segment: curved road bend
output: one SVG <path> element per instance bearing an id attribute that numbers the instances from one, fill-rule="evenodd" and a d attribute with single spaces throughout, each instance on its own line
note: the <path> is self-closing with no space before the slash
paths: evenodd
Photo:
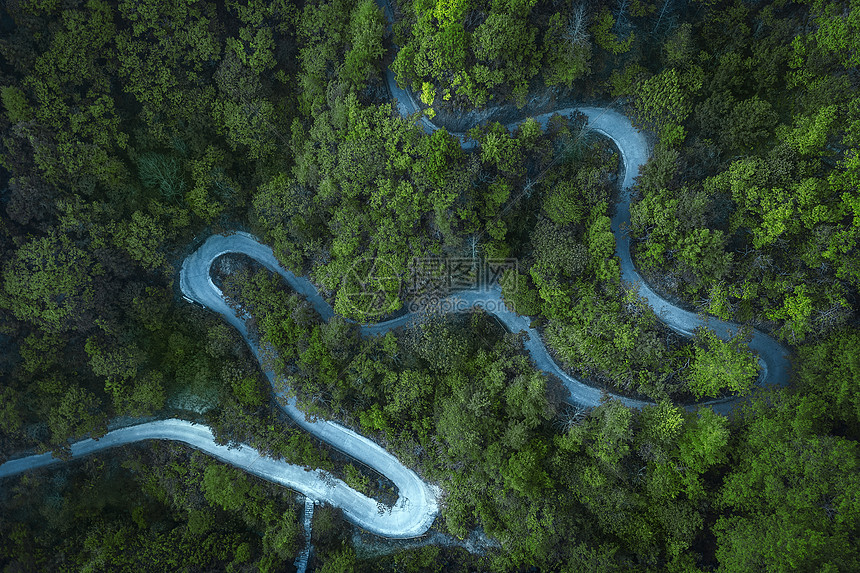
<path id="1" fill-rule="evenodd" d="M 308 471 L 301 467 L 264 457 L 248 445 L 230 448 L 216 444 L 210 429 L 180 420 L 162 420 L 112 431 L 99 440 L 85 440 L 72 445 L 72 455 L 77 457 L 111 447 L 147 439 L 169 439 L 185 442 L 239 468 L 341 508 L 348 520 L 378 535 L 403 538 L 421 535 L 429 528 L 438 512 L 437 491 L 374 442 L 331 421 L 307 421 L 292 399 L 282 408 L 304 429 L 385 475 L 398 487 L 400 495 L 394 507 L 380 513 L 377 503 L 320 470 Z M 660 297 L 644 282 L 632 263 L 629 238 L 622 228 L 629 220 L 630 189 L 635 176 L 648 157 L 648 148 L 644 138 L 622 114 L 610 109 L 585 107 L 563 109 L 535 117 L 544 128 L 553 113 L 570 116 L 576 110 L 588 117 L 588 127 L 611 138 L 621 153 L 625 169 L 621 195 L 612 224 L 621 265 L 622 279 L 632 284 L 657 312 L 659 318 L 673 330 L 687 336 L 699 325 L 710 327 L 724 340 L 738 330 L 738 325 L 711 318 L 703 318 L 675 306 Z M 235 316 L 210 278 L 209 267 L 219 255 L 232 252 L 248 255 L 284 278 L 296 292 L 305 296 L 325 321 L 333 317 L 333 311 L 309 281 L 282 268 L 269 249 L 244 232 L 227 236 L 213 236 L 183 262 L 180 279 L 181 289 L 186 296 L 218 312 L 240 332 L 259 359 L 259 349 L 248 337 L 244 322 Z M 552 359 L 536 331 L 529 327 L 530 319 L 507 310 L 502 301 L 499 288 L 484 292 L 470 291 L 451 294 L 450 302 L 483 307 L 496 316 L 513 332 L 524 331 L 528 334 L 526 348 L 540 370 L 555 373 L 571 392 L 571 400 L 586 405 L 597 405 L 604 393 L 565 374 Z M 786 384 L 789 370 L 788 352 L 773 339 L 755 330 L 750 346 L 758 355 L 762 370 L 759 385 Z M 48 453 L 12 460 L 0 466 L 0 478 L 59 462 Z M 396 85 L 393 73 L 388 68 L 386 78 L 396 109 L 404 116 L 421 111 L 412 94 Z M 365 335 L 380 334 L 407 322 L 411 316 L 407 314 L 391 321 L 360 327 Z M 729 411 L 738 399 L 731 398 L 704 403 L 723 413 Z M 434 132 L 437 128 L 425 116 L 419 120 L 425 132 Z M 629 407 L 642 407 L 647 402 L 617 397 Z M 463 148 L 473 148 L 477 143 L 461 134 L 453 134 L 460 137 Z M 383 3 L 387 19 L 392 21 L 390 9 Z M 274 373 L 266 371 L 267 377 L 274 383 Z"/>
<path id="2" fill-rule="evenodd" d="M 321 470 L 306 471 L 303 467 L 263 456 L 255 449 L 246 445 L 231 447 L 216 444 L 212 432 L 208 427 L 177 419 L 167 419 L 114 430 L 97 440 L 89 439 L 71 445 L 73 458 L 81 457 L 104 449 L 150 439 L 163 439 L 184 442 L 222 461 L 274 483 L 278 483 L 302 493 L 308 497 L 321 500 L 343 509 L 345 516 L 352 522 L 380 536 L 408 538 L 421 535 L 431 526 L 437 512 L 435 495 L 416 477 L 412 480 L 402 480 L 397 484 L 400 489 L 400 498 L 395 507 L 380 514 L 376 501 L 361 494 L 344 483 Z M 48 453 L 8 461 L 0 467 L 0 479 L 29 470 L 61 462 Z M 390 459 L 381 458 L 379 465 L 385 474 L 396 479 L 402 467 L 393 457 L 383 451 Z M 354 441 L 355 450 L 361 450 L 361 445 Z"/>
<path id="3" fill-rule="evenodd" d="M 689 337 L 698 326 L 705 326 L 711 329 L 723 340 L 729 339 L 741 329 L 739 325 L 710 317 L 703 318 L 692 312 L 677 307 L 654 292 L 641 277 L 632 262 L 629 237 L 624 230 L 630 223 L 630 191 L 641 166 L 647 162 L 649 155 L 647 142 L 642 134 L 634 128 L 628 118 L 612 109 L 593 107 L 568 107 L 539 115 L 534 118 L 546 129 L 548 121 L 555 114 L 569 117 L 575 112 L 583 113 L 587 119 L 587 128 L 603 134 L 614 142 L 622 157 L 624 172 L 619 200 L 615 214 L 611 220 L 611 227 L 616 239 L 616 249 L 619 257 L 622 280 L 634 286 L 637 291 L 652 307 L 661 321 L 674 331 Z M 772 338 L 754 329 L 749 346 L 758 356 L 761 371 L 758 382 L 760 386 L 787 385 L 790 371 L 789 352 Z M 522 329 L 527 331 L 530 339 L 526 346 L 540 369 L 560 375 L 571 393 L 573 401 L 589 405 L 593 402 L 595 390 L 564 374 L 551 359 L 542 344 L 537 341 L 537 333 L 531 329 Z M 400 88 L 395 81 L 395 76 L 389 66 L 386 70 L 386 80 L 394 106 L 400 115 L 407 116 L 420 113 L 421 108 L 411 91 Z M 742 399 L 730 397 L 702 403 L 725 415 Z M 390 0 L 376 0 L 387 20 L 389 33 L 394 19 Z M 422 112 L 418 120 L 425 132 L 432 133 L 438 129 Z M 451 133 L 459 138 L 464 149 L 474 148 L 477 142 L 462 133 Z M 641 407 L 645 402 L 621 398 L 627 406 Z M 512 132 L 520 122 L 506 125 Z M 512 328 L 513 323 L 505 322 Z"/>

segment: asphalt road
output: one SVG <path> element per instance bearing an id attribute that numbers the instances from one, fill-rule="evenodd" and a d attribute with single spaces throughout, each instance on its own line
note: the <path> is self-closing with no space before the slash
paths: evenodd
<path id="1" fill-rule="evenodd" d="M 182 420 L 168 419 L 114 430 L 97 440 L 83 440 L 72 445 L 72 456 L 78 457 L 111 447 L 149 439 L 166 439 L 184 442 L 236 467 L 342 509 L 348 520 L 369 531 L 385 537 L 404 538 L 419 536 L 428 530 L 438 513 L 438 490 L 425 482 L 388 452 L 367 438 L 330 421 L 308 421 L 292 399 L 282 408 L 303 429 L 383 474 L 397 486 L 400 495 L 394 507 L 385 508 L 321 470 L 308 471 L 301 467 L 261 456 L 258 451 L 248 446 L 230 448 L 216 444 L 209 428 Z M 647 142 L 626 117 L 611 109 L 584 107 L 563 109 L 552 112 L 568 116 L 577 110 L 588 117 L 588 128 L 603 134 L 614 142 L 623 158 L 624 172 L 621 195 L 612 223 L 623 280 L 635 286 L 665 324 L 678 333 L 689 336 L 698 325 L 708 326 L 724 339 L 739 329 L 737 325 L 711 318 L 702 318 L 659 297 L 641 278 L 631 260 L 629 238 L 623 229 L 629 221 L 630 190 L 634 178 L 649 156 Z M 181 291 L 189 298 L 218 313 L 240 332 L 259 359 L 259 349 L 249 337 L 244 322 L 228 307 L 209 274 L 211 263 L 224 253 L 241 253 L 251 257 L 283 277 L 296 292 L 306 297 L 325 321 L 334 316 L 333 310 L 309 281 L 282 268 L 271 250 L 248 234 L 239 232 L 228 235 L 212 235 L 183 262 L 180 277 Z M 449 307 L 456 310 L 476 305 L 495 315 L 512 332 L 527 332 L 526 348 L 538 369 L 558 375 L 569 391 L 572 402 L 589 406 L 598 405 L 604 393 L 564 373 L 550 356 L 537 331 L 529 327 L 530 319 L 505 308 L 498 287 L 483 291 L 465 291 L 452 294 L 447 301 Z M 755 330 L 750 346 L 758 355 L 762 370 L 759 385 L 786 385 L 789 371 L 788 352 L 773 339 Z M 11 460 L 0 466 L 0 478 L 59 462 L 48 453 Z M 397 86 L 392 71 L 386 70 L 394 107 L 404 116 L 416 113 L 419 107 L 413 95 Z M 390 321 L 361 326 L 362 333 L 367 336 L 378 335 L 407 323 L 413 316 L 408 314 Z M 739 402 L 736 398 L 704 403 L 720 412 L 726 412 Z M 630 407 L 643 407 L 646 402 L 615 396 Z M 428 133 L 438 128 L 422 116 L 418 120 Z M 476 142 L 456 133 L 465 149 L 474 147 Z M 535 117 L 544 127 L 552 113 Z M 392 14 L 384 1 L 380 0 L 390 23 Z M 266 371 L 267 377 L 274 383 L 274 373 Z"/>
<path id="2" fill-rule="evenodd" d="M 167 419 L 114 430 L 97 440 L 89 439 L 72 444 L 72 455 L 76 458 L 113 447 L 150 439 L 172 440 L 186 443 L 220 460 L 271 482 L 278 483 L 314 499 L 322 500 L 342 509 L 348 520 L 378 535 L 395 538 L 407 538 L 422 535 L 432 524 L 438 510 L 434 489 L 420 481 L 415 474 L 397 462 L 395 458 L 370 441 L 342 428 L 315 433 L 337 445 L 337 440 L 347 439 L 357 459 L 361 456 L 373 458 L 374 466 L 395 481 L 400 489 L 400 498 L 395 506 L 380 512 L 376 501 L 361 494 L 323 470 L 308 471 L 302 467 L 263 456 L 255 449 L 246 445 L 231 447 L 216 444 L 212 432 L 208 427 L 177 419 Z M 62 462 L 47 453 L 9 461 L 0 466 L 0 478 Z"/>

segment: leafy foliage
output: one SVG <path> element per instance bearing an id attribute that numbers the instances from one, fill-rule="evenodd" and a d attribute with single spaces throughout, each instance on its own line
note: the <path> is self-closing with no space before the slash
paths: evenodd
<path id="1" fill-rule="evenodd" d="M 18 319 L 31 321 L 51 332 L 65 331 L 91 319 L 90 312 L 93 305 L 93 277 L 101 274 L 100 268 L 87 253 L 72 243 L 67 236 L 52 236 L 32 239 L 15 252 L 14 258 L 5 265 L 3 271 L 5 302 Z"/>
<path id="2" fill-rule="evenodd" d="M 621 158 L 604 140 L 583 134 L 583 118 L 526 121 L 512 131 L 490 120 L 470 132 L 478 147 L 467 152 L 445 128 L 430 135 L 391 107 L 383 84 L 389 37 L 381 7 L 369 0 L 282 0 L 65 2 L 10 1 L 0 49 L 4 62 L 0 148 L 4 186 L 0 205 L 0 440 L 7 455 L 34 449 L 68 456 L 68 440 L 101 435 L 118 417 L 184 413 L 207 422 L 221 443 L 247 443 L 270 455 L 337 473 L 373 497 L 396 495 L 375 478 L 284 423 L 260 368 L 239 335 L 211 314 L 176 298 L 176 265 L 196 238 L 238 225 L 262 235 L 287 267 L 314 280 L 339 313 L 361 319 L 396 310 L 414 258 L 518 259 L 500 280 L 504 298 L 532 320 L 560 364 L 594 384 L 655 400 L 640 411 L 610 400 L 590 410 L 563 403 L 564 388 L 530 367 L 521 334 L 507 332 L 481 311 L 422 321 L 382 337 L 365 339 L 341 316 L 324 323 L 307 302 L 246 262 L 230 260 L 212 278 L 253 317 L 248 323 L 272 367 L 310 415 L 335 418 L 379 441 L 444 492 L 440 528 L 463 538 L 479 526 L 501 546 L 480 558 L 433 545 L 370 559 L 355 549 L 338 510 L 316 509 L 313 537 L 316 570 L 545 570 L 550 571 L 855 570 L 857 538 L 858 338 L 854 315 L 860 279 L 860 101 L 857 94 L 857 1 L 696 2 L 688 10 L 673 2 L 562 3 L 545 0 L 415 0 L 396 3 L 394 72 L 400 84 L 420 90 L 426 115 L 447 119 L 473 107 L 526 103 L 537 114 L 554 101 L 613 101 L 658 139 L 639 177 L 630 214 L 635 262 L 651 285 L 700 310 L 771 331 L 795 348 L 793 387 L 767 393 L 730 420 L 705 407 L 687 412 L 678 402 L 727 391 L 745 393 L 756 376 L 756 360 L 738 338 L 724 341 L 705 331 L 692 343 L 681 342 L 620 279 L 611 224 Z M 303 541 L 293 494 L 177 446 L 153 443 L 71 464 L 60 474 L 35 473 L 3 482 L 0 561 L 9 570 L 286 570 Z M 350 300 L 358 286 L 375 294 L 361 306 Z"/>
<path id="3" fill-rule="evenodd" d="M 689 386 L 698 399 L 704 396 L 716 396 L 724 390 L 743 395 L 749 392 L 758 374 L 758 365 L 755 357 L 746 347 L 749 337 L 739 333 L 726 342 L 702 326 L 696 334 L 696 349 L 690 372 Z"/>

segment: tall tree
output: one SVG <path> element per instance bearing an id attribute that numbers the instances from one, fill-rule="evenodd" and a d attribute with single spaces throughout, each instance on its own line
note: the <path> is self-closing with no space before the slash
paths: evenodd
<path id="1" fill-rule="evenodd" d="M 29 321 L 51 333 L 55 333 L 92 326 L 91 312 L 94 302 L 94 280 L 103 273 L 100 266 L 92 260 L 91 256 L 72 242 L 67 236 L 54 233 L 46 237 L 34 238 L 17 249 L 13 257 L 2 269 L 4 292 L 0 302 L 14 313 L 19 319 Z"/>

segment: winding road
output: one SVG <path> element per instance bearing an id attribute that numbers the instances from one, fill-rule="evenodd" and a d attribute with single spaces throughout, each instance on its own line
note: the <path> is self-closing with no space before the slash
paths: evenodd
<path id="1" fill-rule="evenodd" d="M 395 538 L 418 537 L 427 531 L 437 516 L 439 491 L 371 440 L 331 421 L 307 421 L 293 398 L 280 407 L 303 429 L 386 476 L 397 486 L 400 495 L 394 507 L 384 507 L 321 470 L 310 470 L 263 456 L 253 448 L 244 445 L 232 448 L 216 444 L 210 428 L 181 420 L 167 419 L 114 430 L 97 440 L 87 439 L 71 445 L 73 458 L 116 446 L 149 439 L 166 439 L 184 442 L 225 462 L 267 480 L 284 485 L 309 497 L 341 508 L 349 521 L 377 535 Z M 624 170 L 620 196 L 612 222 L 623 280 L 632 285 L 656 311 L 660 320 L 673 330 L 688 337 L 700 324 L 714 330 L 724 340 L 739 330 L 738 325 L 715 319 L 704 318 L 675 306 L 658 296 L 642 279 L 633 265 L 630 253 L 630 241 L 624 229 L 629 221 L 630 191 L 639 169 L 648 159 L 648 144 L 627 118 L 614 110 L 591 107 L 570 107 L 534 117 L 545 127 L 552 114 L 570 115 L 577 111 L 587 116 L 587 127 L 612 139 L 622 155 Z M 230 308 L 209 274 L 211 265 L 221 254 L 244 253 L 283 277 L 296 292 L 306 297 L 326 322 L 335 314 L 311 282 L 284 269 L 269 248 L 245 232 L 212 236 L 183 261 L 179 279 L 182 294 L 216 312 L 239 331 L 259 360 L 260 352 L 255 342 L 249 338 L 245 323 Z M 531 319 L 508 310 L 497 286 L 483 291 L 461 291 L 448 296 L 447 306 L 458 309 L 480 306 L 497 317 L 512 332 L 524 331 L 529 336 L 524 345 L 538 369 L 556 375 L 570 391 L 570 401 L 587 406 L 597 406 L 605 393 L 566 374 L 553 360 L 537 331 L 529 326 Z M 759 385 L 786 385 L 789 372 L 788 352 L 773 339 L 755 330 L 749 347 L 758 354 L 761 371 Z M 0 478 L 60 462 L 49 453 L 11 460 L 0 466 Z M 405 117 L 421 111 L 411 93 L 398 87 L 389 68 L 386 77 L 395 109 Z M 378 335 L 409 322 L 412 313 L 384 322 L 360 326 L 363 336 Z M 704 403 L 720 412 L 727 413 L 738 401 L 733 398 Z M 614 396 L 630 407 L 640 408 L 648 402 Z M 423 116 L 418 120 L 426 132 L 434 132 L 438 128 Z M 474 148 L 477 142 L 456 133 L 465 149 Z M 391 9 L 382 2 L 388 22 L 392 21 Z M 274 372 L 264 372 L 271 382 L 275 381 Z"/>

